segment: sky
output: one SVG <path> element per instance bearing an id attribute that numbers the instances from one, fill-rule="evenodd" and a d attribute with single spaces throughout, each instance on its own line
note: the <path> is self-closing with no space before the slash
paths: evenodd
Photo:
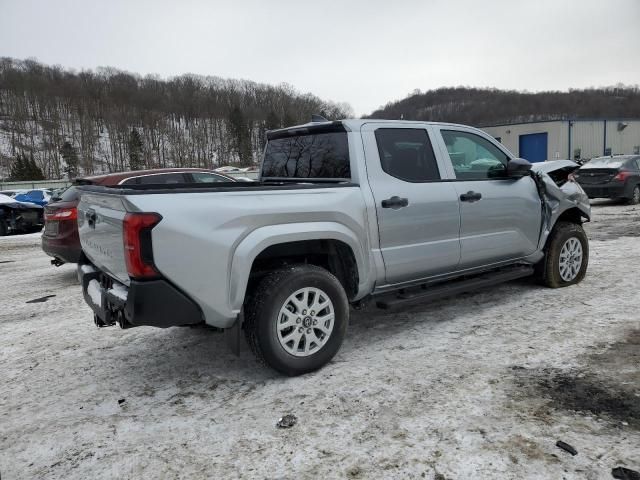
<path id="1" fill-rule="evenodd" d="M 401 99 L 417 89 L 424 91 L 445 86 L 468 86 L 540 91 L 640 83 L 640 0 L 318 0 L 314 1 L 296 0 L 0 0 L 0 57 L 29 58 L 78 70 L 109 66 L 143 75 L 152 74 L 169 77 L 187 73 L 246 79 L 269 84 L 289 83 L 302 93 L 310 92 L 326 100 L 349 103 L 357 116 L 367 114 L 390 101 Z"/>

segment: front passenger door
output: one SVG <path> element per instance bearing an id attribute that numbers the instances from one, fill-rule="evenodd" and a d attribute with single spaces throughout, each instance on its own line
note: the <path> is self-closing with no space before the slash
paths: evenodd
<path id="1" fill-rule="evenodd" d="M 439 144 L 442 152 L 449 157 L 456 179 L 454 183 L 460 204 L 461 227 L 460 232 L 461 253 L 460 268 L 464 269 L 490 265 L 496 263 L 524 257 L 536 251 L 541 227 L 541 202 L 535 183 L 530 176 L 517 179 L 507 177 L 505 169 L 510 158 L 501 148 L 475 129 L 460 127 L 439 127 Z"/>

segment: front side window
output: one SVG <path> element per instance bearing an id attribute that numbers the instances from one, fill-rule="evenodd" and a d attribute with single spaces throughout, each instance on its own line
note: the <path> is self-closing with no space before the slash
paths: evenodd
<path id="1" fill-rule="evenodd" d="M 296 178 L 309 179 L 316 178 L 339 179 L 350 179 L 350 171 L 347 132 L 330 132 L 313 134 L 288 136 L 269 140 L 266 149 L 262 167 L 262 176 L 274 178 Z"/>
<path id="2" fill-rule="evenodd" d="M 442 130 L 441 133 L 457 178 L 463 180 L 482 180 L 500 178 L 505 178 L 508 156 L 496 146 L 483 137 L 469 132 L 450 130 Z"/>
<path id="3" fill-rule="evenodd" d="M 404 129 L 383 128 L 375 130 L 375 136 L 382 168 L 389 175 L 408 182 L 423 182 L 441 179 L 431 143 L 426 130 L 422 129 Z"/>

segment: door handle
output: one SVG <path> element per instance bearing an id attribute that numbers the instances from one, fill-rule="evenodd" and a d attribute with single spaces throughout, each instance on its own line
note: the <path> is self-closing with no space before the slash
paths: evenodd
<path id="1" fill-rule="evenodd" d="M 397 196 L 392 196 L 391 198 L 387 199 L 381 201 L 382 208 L 386 208 L 399 209 L 408 206 L 409 202 L 407 198 L 401 198 Z"/>
<path id="2" fill-rule="evenodd" d="M 460 195 L 460 201 L 474 203 L 472 202 L 479 201 L 482 197 L 481 193 L 474 192 L 472 191 L 468 191 L 467 193 L 463 194 Z"/>

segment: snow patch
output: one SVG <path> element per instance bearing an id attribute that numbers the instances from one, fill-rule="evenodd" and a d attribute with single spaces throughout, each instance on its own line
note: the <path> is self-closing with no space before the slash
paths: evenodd
<path id="1" fill-rule="evenodd" d="M 81 271 L 85 274 L 93 273 L 97 271 L 97 270 L 90 265 L 86 264 L 82 264 L 84 265 L 81 265 Z"/>
<path id="2" fill-rule="evenodd" d="M 110 288 L 107 292 L 118 298 L 121 300 L 126 302 L 128 295 L 128 290 L 125 286 L 118 284 L 114 283 L 112 288 Z"/>
<path id="3" fill-rule="evenodd" d="M 102 307 L 102 290 L 98 281 L 94 279 L 90 281 L 87 288 L 87 292 L 91 299 L 92 303 L 97 306 Z"/>

